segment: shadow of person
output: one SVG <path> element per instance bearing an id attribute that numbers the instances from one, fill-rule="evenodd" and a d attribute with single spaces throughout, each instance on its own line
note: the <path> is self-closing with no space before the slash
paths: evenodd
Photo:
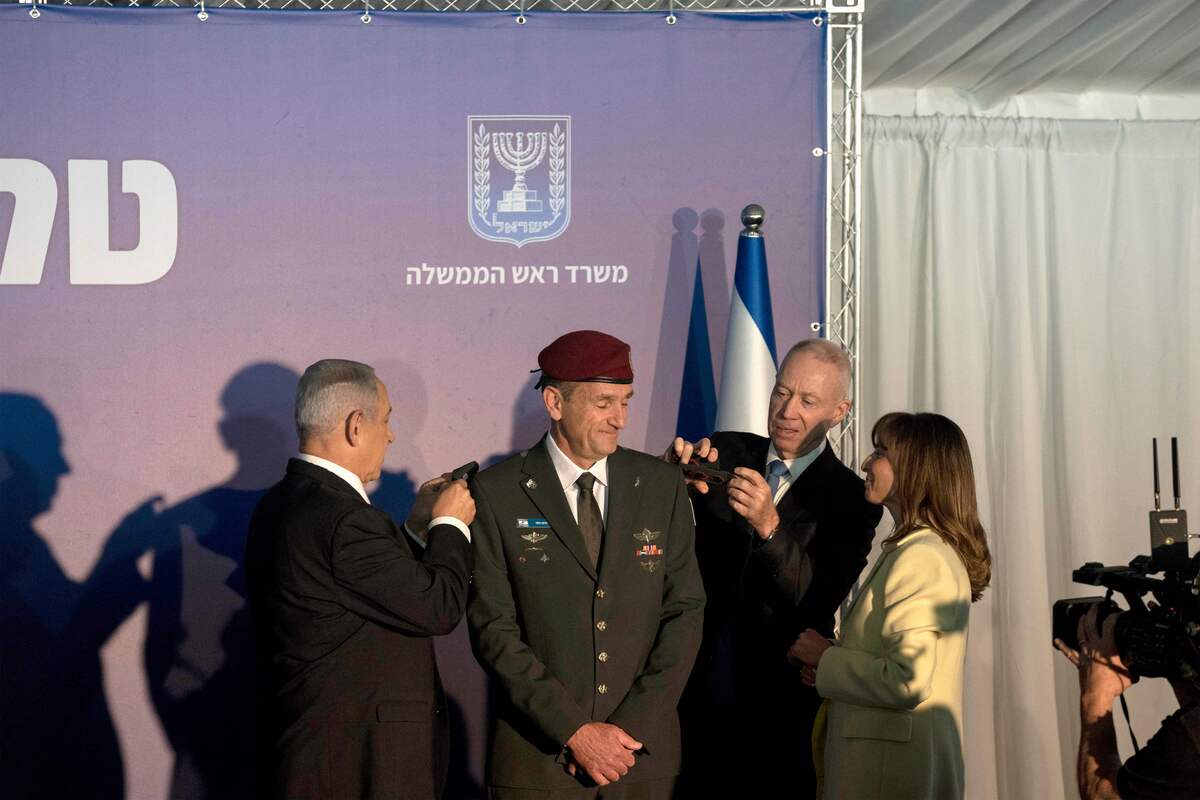
<path id="1" fill-rule="evenodd" d="M 683 207 L 676 210 L 672 216 L 673 230 L 668 258 L 666 287 L 660 317 L 660 325 L 654 372 L 649 392 L 647 433 L 651 452 L 664 448 L 675 434 L 685 362 L 685 354 L 696 272 L 698 268 L 699 242 L 695 229 L 701 218 L 693 208 Z"/>
<path id="2" fill-rule="evenodd" d="M 144 598 L 146 587 L 135 563 L 148 547 L 153 500 L 134 510 L 110 536 L 89 576 L 80 583 L 68 578 L 33 522 L 51 508 L 62 477 L 70 472 L 57 422 L 42 400 L 25 394 L 0 393 L 0 653 L 0 786 L 7 798 L 124 798 L 124 773 L 119 745 L 103 688 L 100 648 Z"/>
<path id="3" fill-rule="evenodd" d="M 472 800 L 483 797 L 483 774 L 489 702 L 489 689 L 486 676 L 473 657 L 465 625 L 460 624 L 449 635 L 437 637 L 435 644 L 439 670 L 446 693 L 451 739 L 447 781 L 443 796 L 448 800 Z M 416 439 L 427 410 L 423 382 L 412 368 L 399 362 L 383 362 L 375 368 L 391 391 L 397 411 L 392 415 L 395 439 L 392 449 L 410 465 L 410 469 L 399 472 L 384 470 L 378 483 L 370 489 L 371 502 L 398 521 L 406 519 L 412 507 L 419 484 L 458 465 L 441 463 L 426 469 L 424 457 L 416 448 Z M 522 385 L 513 402 L 512 427 L 507 450 L 475 458 L 483 469 L 502 460 L 512 453 L 535 444 L 548 428 L 541 394 L 533 389 L 536 379 L 532 377 Z"/>
<path id="4" fill-rule="evenodd" d="M 225 481 L 162 511 L 157 521 L 144 660 L 152 701 L 175 755 L 168 796 L 173 800 L 256 797 L 256 739 L 253 647 L 246 607 L 244 548 L 250 517 L 266 489 L 282 477 L 287 460 L 297 449 L 292 411 L 299 374 L 277 363 L 255 363 L 240 369 L 225 385 L 219 399 L 222 414 L 217 427 L 222 443 L 237 459 L 233 474 Z"/>
<path id="5" fill-rule="evenodd" d="M 535 388 L 540 375 L 534 375 L 522 384 L 513 401 L 511 430 L 507 449 L 487 455 L 479 462 L 481 469 L 497 464 L 515 453 L 534 446 L 548 430 L 549 424 L 541 392 Z"/>

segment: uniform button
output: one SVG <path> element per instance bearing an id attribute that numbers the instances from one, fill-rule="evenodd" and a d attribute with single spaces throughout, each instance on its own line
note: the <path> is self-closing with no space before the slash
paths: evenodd
<path id="1" fill-rule="evenodd" d="M 597 658 L 601 662 L 606 662 L 608 659 L 608 653 L 603 651 L 598 654 Z"/>
<path id="2" fill-rule="evenodd" d="M 597 688 L 598 693 L 602 694 L 606 694 L 608 690 L 607 684 L 600 684 Z"/>
<path id="3" fill-rule="evenodd" d="M 602 620 L 596 623 L 597 630 L 601 631 L 605 631 L 607 627 L 606 621 Z"/>
<path id="4" fill-rule="evenodd" d="M 602 589 L 597 589 L 596 593 L 596 597 L 602 599 L 605 597 L 605 591 Z"/>

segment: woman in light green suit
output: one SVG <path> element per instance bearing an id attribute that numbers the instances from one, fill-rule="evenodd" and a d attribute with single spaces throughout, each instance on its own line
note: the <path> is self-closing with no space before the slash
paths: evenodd
<path id="1" fill-rule="evenodd" d="M 896 527 L 845 616 L 835 644 L 809 629 L 792 646 L 788 657 L 804 665 L 803 676 L 826 700 L 822 796 L 828 800 L 852 798 L 958 799 L 964 793 L 962 746 L 962 681 L 970 603 L 979 599 L 990 578 L 990 556 L 984 531 L 978 519 L 972 463 L 966 439 L 956 424 L 941 415 L 896 413 L 883 416 L 872 430 L 873 452 L 864 463 L 867 500 L 888 507 Z"/>

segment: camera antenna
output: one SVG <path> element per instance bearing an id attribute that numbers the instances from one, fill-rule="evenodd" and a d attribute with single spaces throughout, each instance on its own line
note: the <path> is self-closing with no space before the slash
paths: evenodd
<path id="1" fill-rule="evenodd" d="M 1154 510 L 1161 510 L 1160 493 L 1159 459 L 1157 449 L 1157 439 L 1155 436 L 1152 440 L 1153 484 L 1154 496 Z"/>
<path id="2" fill-rule="evenodd" d="M 1174 507 L 1176 510 L 1180 509 L 1181 494 L 1180 487 L 1180 480 L 1177 437 L 1172 436 L 1171 439 L 1172 471 L 1173 483 Z"/>

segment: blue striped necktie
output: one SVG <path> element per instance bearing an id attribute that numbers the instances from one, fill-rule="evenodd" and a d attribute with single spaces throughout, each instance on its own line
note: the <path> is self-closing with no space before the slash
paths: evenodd
<path id="1" fill-rule="evenodd" d="M 767 479 L 772 495 L 773 500 L 783 478 L 783 477 L 789 473 L 789 469 L 785 462 L 776 458 L 768 465 L 767 474 Z"/>

